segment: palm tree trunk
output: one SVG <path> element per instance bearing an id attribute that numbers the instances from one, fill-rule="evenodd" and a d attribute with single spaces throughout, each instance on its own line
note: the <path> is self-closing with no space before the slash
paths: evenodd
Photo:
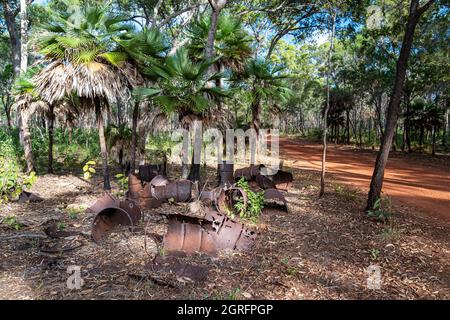
<path id="1" fill-rule="evenodd" d="M 20 112 L 20 127 L 21 135 L 23 138 L 24 151 L 27 169 L 27 173 L 29 173 L 36 170 L 35 161 L 34 156 L 32 150 L 32 145 L 31 134 L 28 123 L 32 112 L 30 112 L 21 108 Z"/>
<path id="2" fill-rule="evenodd" d="M 108 155 L 106 142 L 105 135 L 104 126 L 103 111 L 101 107 L 101 103 L 99 98 L 95 98 L 95 107 L 96 113 L 99 138 L 101 152 L 102 168 L 104 183 L 104 190 L 109 190 L 111 189 L 109 177 Z"/>
<path id="3" fill-rule="evenodd" d="M 420 17 L 423 13 L 435 0 L 431 0 L 419 8 L 419 0 L 412 0 L 410 7 L 408 19 L 396 68 L 396 74 L 394 87 L 389 102 L 386 126 L 379 152 L 378 153 L 371 181 L 366 210 L 372 210 L 376 201 L 380 198 L 383 182 L 385 169 L 391 147 L 396 125 L 400 111 L 400 103 L 406 72 L 408 60 L 413 42 L 414 32 Z"/>
<path id="4" fill-rule="evenodd" d="M 251 107 L 252 115 L 252 125 L 258 135 L 260 129 L 261 123 L 261 117 L 260 119 L 261 113 L 261 102 L 259 98 L 256 98 Z"/>
<path id="5" fill-rule="evenodd" d="M 49 173 L 53 173 L 53 154 L 54 134 L 54 119 L 55 119 L 53 111 L 53 107 L 51 104 L 50 109 L 49 119 L 48 128 L 48 137 L 49 141 L 48 150 L 48 165 L 47 172 Z"/>

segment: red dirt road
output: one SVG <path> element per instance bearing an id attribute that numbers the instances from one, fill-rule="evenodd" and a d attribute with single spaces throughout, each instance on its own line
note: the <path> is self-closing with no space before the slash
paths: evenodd
<path id="1" fill-rule="evenodd" d="M 435 163 L 415 157 L 402 156 L 391 153 L 387 166 L 382 193 L 392 198 L 394 204 L 400 204 L 410 207 L 416 208 L 421 212 L 445 222 L 450 226 L 450 162 Z M 364 191 L 368 192 L 376 155 L 376 151 L 364 150 L 356 150 L 349 147 L 336 146 L 332 144 L 328 147 L 327 158 L 327 173 L 331 174 L 339 183 L 355 186 Z M 301 169 L 320 170 L 321 166 L 322 146 L 311 142 L 280 137 L 280 152 L 282 157 L 287 160 L 292 161 L 294 166 Z"/>

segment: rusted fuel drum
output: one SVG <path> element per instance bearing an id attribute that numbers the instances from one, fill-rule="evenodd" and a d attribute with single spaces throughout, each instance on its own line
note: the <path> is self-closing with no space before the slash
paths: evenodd
<path id="1" fill-rule="evenodd" d="M 250 249 L 254 242 L 256 238 L 256 234 L 254 231 L 247 229 L 243 223 L 233 220 L 229 218 L 223 214 L 211 210 L 206 214 L 205 219 L 212 222 L 212 226 L 217 235 L 217 241 L 216 245 L 218 250 L 226 249 L 245 250 Z"/>
<path id="2" fill-rule="evenodd" d="M 166 177 L 162 175 L 157 175 L 150 181 L 150 185 L 153 186 L 164 186 L 170 183 L 170 180 Z"/>
<path id="3" fill-rule="evenodd" d="M 234 182 L 234 163 L 229 163 L 223 162 L 218 164 L 218 168 L 219 186 L 222 187 L 226 186 L 230 186 L 235 183 Z"/>
<path id="4" fill-rule="evenodd" d="M 270 189 L 275 188 L 275 184 L 274 183 L 270 178 L 270 176 L 260 174 L 256 176 L 256 181 L 259 187 L 263 189 Z"/>
<path id="5" fill-rule="evenodd" d="M 182 252 L 186 253 L 205 252 L 211 254 L 216 253 L 217 249 L 215 236 L 216 236 L 212 230 L 211 223 L 207 221 L 203 221 L 196 218 L 191 218 L 179 215 L 170 215 L 169 220 L 168 229 L 164 237 L 163 244 L 164 250 L 168 252 Z"/>
<path id="6" fill-rule="evenodd" d="M 238 180 L 242 177 L 244 177 L 244 179 L 249 181 L 253 179 L 255 179 L 256 176 L 260 174 L 260 167 L 263 165 L 250 165 L 252 166 L 241 168 L 242 169 L 237 169 L 234 174 L 235 179 Z"/>
<path id="7" fill-rule="evenodd" d="M 139 176 L 142 181 L 150 182 L 154 177 L 158 175 L 163 174 L 163 166 L 158 164 L 145 164 L 139 166 Z"/>
<path id="8" fill-rule="evenodd" d="M 125 200 L 120 202 L 120 206 L 119 207 L 127 212 L 130 217 L 131 218 L 134 225 L 138 223 L 139 223 L 140 220 L 142 215 L 141 214 L 141 210 L 139 206 L 137 205 L 132 201 Z"/>
<path id="9" fill-rule="evenodd" d="M 264 197 L 266 206 L 271 207 L 275 207 L 279 208 L 283 210 L 287 210 L 287 202 L 285 198 L 281 192 L 279 190 L 275 189 L 268 189 L 264 191 Z"/>
<path id="10" fill-rule="evenodd" d="M 246 210 L 248 201 L 247 193 L 242 189 L 237 187 L 233 187 L 226 190 L 222 189 L 216 199 L 216 206 L 220 212 L 226 214 L 229 212 L 234 212 L 235 210 L 234 206 L 238 198 L 242 198 L 244 206 L 244 210 Z"/>
<path id="11" fill-rule="evenodd" d="M 152 209 L 161 206 L 162 202 L 162 201 L 153 197 L 152 192 L 152 187 L 150 183 L 147 183 L 144 187 L 139 194 L 139 204 L 142 208 L 147 209 Z"/>
<path id="12" fill-rule="evenodd" d="M 120 201 L 110 194 L 105 194 L 104 196 L 99 199 L 90 207 L 86 209 L 87 214 L 88 213 L 98 213 L 104 209 L 110 207 L 119 207 L 120 203 Z"/>
<path id="13" fill-rule="evenodd" d="M 186 180 L 182 179 L 184 180 L 179 180 L 172 182 L 167 185 L 166 186 L 166 195 L 167 199 L 175 199 L 176 202 L 184 202 L 190 200 L 191 196 L 192 187 L 192 183 L 190 180 Z"/>
<path id="14" fill-rule="evenodd" d="M 124 210 L 120 208 L 116 207 L 109 207 L 111 208 L 106 208 L 99 212 L 94 219 L 91 231 L 93 240 L 97 242 L 101 241 L 105 237 L 111 233 L 117 225 L 129 226 L 133 226 L 133 220 L 128 213 Z"/>
<path id="15" fill-rule="evenodd" d="M 138 177 L 133 174 L 130 174 L 128 178 L 128 197 L 132 199 L 138 199 L 139 197 L 139 193 L 143 188 L 141 182 Z"/>
<path id="16" fill-rule="evenodd" d="M 280 190 L 287 191 L 292 187 L 293 177 L 292 173 L 280 170 L 278 170 L 278 171 L 275 175 L 271 176 L 271 180 L 272 180 L 276 188 Z"/>
<path id="17" fill-rule="evenodd" d="M 192 188 L 192 184 L 190 180 L 176 180 L 164 186 L 152 186 L 151 191 L 153 197 L 160 200 L 165 201 L 172 199 L 176 202 L 184 202 L 190 200 Z"/>

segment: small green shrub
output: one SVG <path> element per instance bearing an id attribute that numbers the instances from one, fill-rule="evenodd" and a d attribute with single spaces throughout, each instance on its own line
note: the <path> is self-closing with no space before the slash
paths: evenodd
<path id="1" fill-rule="evenodd" d="M 370 252 L 372 260 L 376 260 L 378 259 L 380 254 L 380 250 L 375 248 L 373 248 L 368 252 Z"/>
<path id="2" fill-rule="evenodd" d="M 373 210 L 368 210 L 367 212 L 367 216 L 378 220 L 382 220 L 384 221 L 388 219 L 393 214 L 390 208 L 391 208 L 391 202 L 390 198 L 385 198 L 385 201 L 380 198 L 375 201 Z"/>
<path id="3" fill-rule="evenodd" d="M 22 226 L 17 220 L 15 216 L 9 216 L 4 219 L 4 223 L 8 226 L 16 230 L 20 230 Z"/>
<path id="4" fill-rule="evenodd" d="M 66 224 L 63 222 L 59 222 L 57 225 L 57 229 L 60 231 L 62 231 L 66 229 Z"/>
<path id="5" fill-rule="evenodd" d="M 92 174 L 96 173 L 96 169 L 92 167 L 96 164 L 96 162 L 91 160 L 87 162 L 86 163 L 83 167 L 83 175 L 84 179 L 88 180 L 92 178 Z"/>
<path id="6" fill-rule="evenodd" d="M 260 215 L 265 204 L 264 191 L 258 192 L 253 192 L 250 188 L 247 181 L 243 178 L 241 178 L 236 185 L 247 193 L 248 201 L 248 206 L 245 211 L 244 201 L 241 197 L 236 201 L 234 206 L 238 213 L 241 218 L 257 219 Z M 233 219 L 233 213 L 231 213 Z"/>

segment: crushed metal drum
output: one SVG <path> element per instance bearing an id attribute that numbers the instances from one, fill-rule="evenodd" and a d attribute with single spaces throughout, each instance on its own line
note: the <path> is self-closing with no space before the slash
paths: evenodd
<path id="1" fill-rule="evenodd" d="M 215 211 L 211 210 L 206 214 L 205 219 L 211 222 L 213 229 L 217 235 L 217 249 L 220 250 L 226 249 L 241 250 L 249 250 L 252 246 L 256 238 L 257 234 L 253 231 L 249 229 L 241 222 L 237 220 L 233 220 L 225 215 Z"/>
<path id="2" fill-rule="evenodd" d="M 212 222 L 196 218 L 180 215 L 170 215 L 169 218 L 168 228 L 163 240 L 163 247 L 166 252 L 171 253 L 183 252 L 186 253 L 205 252 L 211 254 L 215 254 L 217 251 L 217 241 L 216 236 L 217 236 L 212 227 Z"/>
<path id="3" fill-rule="evenodd" d="M 287 210 L 287 202 L 285 198 L 282 193 L 279 190 L 275 189 L 268 189 L 264 191 L 264 197 L 266 205 L 266 206 L 271 207 L 276 207 L 285 210 Z"/>
<path id="4" fill-rule="evenodd" d="M 116 207 L 110 207 L 104 209 L 98 213 L 94 219 L 92 226 L 91 232 L 93 240 L 98 243 L 108 235 L 113 232 L 116 227 L 120 225 L 125 226 L 133 226 L 133 218 L 123 209 Z"/>
<path id="5" fill-rule="evenodd" d="M 204 252 L 213 255 L 218 251 L 223 249 L 242 250 L 249 250 L 252 246 L 256 238 L 256 233 L 246 227 L 243 223 L 231 219 L 217 211 L 211 210 L 206 215 L 204 219 L 195 218 L 182 215 L 173 215 L 169 216 L 169 223 L 167 232 L 164 237 L 163 246 L 164 250 L 168 253 L 175 254 L 181 253 L 191 254 L 197 252 Z"/>
<path id="6" fill-rule="evenodd" d="M 18 203 L 33 202 L 40 202 L 44 200 L 43 198 L 38 195 L 37 194 L 26 191 L 22 191 L 18 199 Z"/>

